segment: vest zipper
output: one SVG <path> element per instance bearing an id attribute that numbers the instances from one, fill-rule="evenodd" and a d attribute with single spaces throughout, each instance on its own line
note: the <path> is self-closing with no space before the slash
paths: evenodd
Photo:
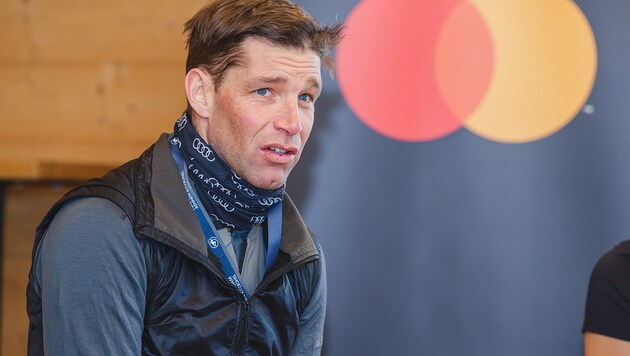
<path id="1" fill-rule="evenodd" d="M 249 300 L 243 300 L 243 310 L 241 314 L 241 319 L 237 333 L 236 341 L 234 349 L 235 354 L 243 354 L 243 349 L 246 343 L 247 339 L 247 335 L 249 326 L 250 302 Z"/>
<path id="2" fill-rule="evenodd" d="M 276 271 L 265 278 L 263 280 L 252 294 L 248 300 L 241 299 L 243 302 L 243 312 L 242 312 L 238 330 L 234 349 L 234 353 L 238 355 L 243 353 L 243 349 L 246 343 L 249 324 L 251 300 L 259 290 L 274 280 L 303 264 L 311 262 L 318 258 L 311 257 L 303 260 L 296 264 Z M 237 289 L 233 285 L 229 284 L 233 289 Z"/>

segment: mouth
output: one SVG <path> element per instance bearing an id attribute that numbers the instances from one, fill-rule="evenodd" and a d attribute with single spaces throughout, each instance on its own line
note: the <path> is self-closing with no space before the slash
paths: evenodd
<path id="1" fill-rule="evenodd" d="M 274 145 L 264 148 L 267 150 L 280 155 L 295 155 L 297 151 L 296 149 L 289 148 L 285 148 L 280 146 Z"/>

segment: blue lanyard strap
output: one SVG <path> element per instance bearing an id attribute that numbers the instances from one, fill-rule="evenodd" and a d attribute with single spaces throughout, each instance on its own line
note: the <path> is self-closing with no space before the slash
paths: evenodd
<path id="1" fill-rule="evenodd" d="M 171 153 L 180 171 L 180 175 L 188 198 L 189 203 L 199 222 L 203 233 L 205 241 L 210 250 L 219 258 L 225 274 L 227 278 L 239 291 L 243 296 L 245 300 L 249 300 L 249 295 L 245 289 L 240 276 L 235 270 L 226 253 L 223 245 L 213 224 L 205 217 L 201 208 L 194 198 L 187 181 L 183 157 L 177 144 L 171 143 Z M 268 273 L 274 264 L 278 254 L 281 240 L 282 218 L 282 203 L 278 203 L 269 209 L 267 213 L 268 238 L 266 262 L 266 273 Z"/>

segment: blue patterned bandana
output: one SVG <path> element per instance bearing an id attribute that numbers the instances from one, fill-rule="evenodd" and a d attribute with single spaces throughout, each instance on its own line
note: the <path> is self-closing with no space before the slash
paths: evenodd
<path id="1" fill-rule="evenodd" d="M 265 221 L 268 208 L 282 201 L 285 186 L 272 190 L 267 190 L 254 187 L 236 174 L 218 155 L 212 147 L 199 136 L 185 113 L 175 124 L 173 137 L 171 144 L 178 145 L 181 150 L 188 172 L 189 178 L 195 189 L 203 206 L 214 221 L 217 228 L 226 227 L 239 230 L 248 230 L 255 224 L 259 224 Z"/>

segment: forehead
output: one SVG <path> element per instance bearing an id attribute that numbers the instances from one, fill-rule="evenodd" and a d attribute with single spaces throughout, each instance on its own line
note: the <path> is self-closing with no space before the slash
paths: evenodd
<path id="1" fill-rule="evenodd" d="M 321 64 L 319 56 L 313 51 L 309 49 L 301 49 L 272 45 L 262 39 L 250 38 L 243 42 L 242 47 L 241 65 L 234 67 L 237 71 L 243 72 L 241 74 L 249 77 L 268 76 L 276 76 L 284 78 L 285 80 L 306 81 L 310 82 L 314 80 L 321 86 Z"/>

